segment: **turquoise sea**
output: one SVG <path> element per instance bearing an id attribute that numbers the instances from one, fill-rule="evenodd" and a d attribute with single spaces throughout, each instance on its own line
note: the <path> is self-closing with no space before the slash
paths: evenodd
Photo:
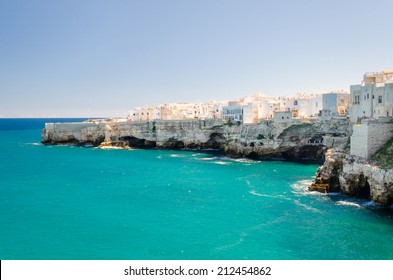
<path id="1" fill-rule="evenodd" d="M 0 259 L 152 259 L 301 259 L 393 259 L 393 210 L 378 208 L 367 200 L 353 199 L 337 194 L 326 195 L 308 192 L 307 187 L 316 172 L 317 166 L 286 162 L 264 162 L 230 159 L 218 154 L 189 151 L 145 150 L 106 150 L 67 146 L 44 146 L 40 144 L 40 131 L 44 124 L 54 120 L 34 119 L 0 119 Z"/>

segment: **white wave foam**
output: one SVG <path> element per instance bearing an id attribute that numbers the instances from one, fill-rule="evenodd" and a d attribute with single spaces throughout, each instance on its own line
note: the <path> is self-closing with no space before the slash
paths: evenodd
<path id="1" fill-rule="evenodd" d="M 274 194 L 276 195 L 270 194 L 258 193 L 255 189 L 254 187 L 248 179 L 244 180 L 248 186 L 250 190 L 249 191 L 250 194 L 255 196 L 262 197 L 274 198 L 279 199 L 289 200 L 291 199 L 283 195 L 279 194 Z"/>
<path id="2" fill-rule="evenodd" d="M 99 149 L 106 150 L 121 150 L 125 149 L 123 147 L 109 146 L 102 146 L 104 147 L 100 147 Z"/>
<path id="3" fill-rule="evenodd" d="M 292 193 L 299 195 L 324 195 L 324 194 L 317 192 L 312 192 L 308 191 L 308 187 L 312 184 L 313 180 L 309 180 L 309 179 L 307 180 L 301 180 L 291 185 L 292 191 Z"/>
<path id="4" fill-rule="evenodd" d="M 203 158 L 199 158 L 196 160 L 207 161 L 215 160 L 215 158 L 212 158 L 207 157 Z"/>
<path id="5" fill-rule="evenodd" d="M 35 143 L 26 143 L 33 146 L 41 146 L 44 144 L 37 142 L 33 142 Z"/>
<path id="6" fill-rule="evenodd" d="M 249 193 L 255 196 L 264 197 L 275 197 L 271 195 L 263 194 L 259 193 L 254 190 L 250 190 Z"/>
<path id="7" fill-rule="evenodd" d="M 259 162 L 257 161 L 256 161 L 248 159 L 232 159 L 232 161 L 236 162 L 243 163 L 254 164 Z"/>
<path id="8" fill-rule="evenodd" d="M 361 208 L 362 208 L 362 205 L 359 204 L 354 202 L 346 201 L 337 201 L 336 203 L 337 205 L 350 206 Z"/>
<path id="9" fill-rule="evenodd" d="M 287 200 L 291 200 L 291 199 L 283 195 L 279 194 L 275 195 L 269 194 L 265 194 L 256 192 L 254 189 L 252 189 L 248 192 L 251 194 L 255 196 L 261 197 L 265 197 L 279 199 Z"/>
<path id="10" fill-rule="evenodd" d="M 216 164 L 223 165 L 230 165 L 231 163 L 232 162 L 218 161 L 213 162 Z"/>
<path id="11" fill-rule="evenodd" d="M 184 157 L 184 155 L 176 154 L 171 154 L 168 156 L 176 158 Z"/>
<path id="12" fill-rule="evenodd" d="M 321 211 L 320 210 L 308 205 L 302 203 L 298 200 L 294 200 L 295 204 L 302 207 L 306 209 L 314 212 L 321 213 Z"/>

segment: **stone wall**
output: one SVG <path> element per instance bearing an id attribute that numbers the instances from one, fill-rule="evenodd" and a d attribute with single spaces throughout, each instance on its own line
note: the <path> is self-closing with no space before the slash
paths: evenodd
<path id="1" fill-rule="evenodd" d="M 361 124 L 355 124 L 353 128 L 353 133 L 351 139 L 350 154 L 356 156 L 368 159 L 374 155 L 376 151 L 386 143 L 389 139 L 393 137 L 393 118 L 381 118 L 376 120 L 367 120 L 369 119 L 362 120 Z"/>

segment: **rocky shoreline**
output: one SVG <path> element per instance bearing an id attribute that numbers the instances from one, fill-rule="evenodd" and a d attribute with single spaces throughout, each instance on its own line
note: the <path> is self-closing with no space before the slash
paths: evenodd
<path id="1" fill-rule="evenodd" d="M 343 118 L 326 120 L 302 121 L 290 123 L 275 123 L 268 122 L 252 125 L 242 125 L 230 124 L 215 120 L 169 121 L 140 122 L 56 123 L 47 123 L 42 132 L 42 143 L 51 145 L 62 144 L 84 145 L 108 148 L 119 148 L 211 150 L 222 151 L 226 156 L 238 158 L 242 157 L 259 160 L 281 160 L 310 162 L 322 164 L 318 169 L 314 183 L 310 186 L 309 191 L 330 192 L 340 192 L 346 195 L 360 197 L 369 198 L 378 204 L 384 206 L 390 206 L 393 201 L 393 170 L 385 170 L 358 157 L 350 156 L 347 147 L 351 133 L 351 126 L 348 120 Z"/>
<path id="2" fill-rule="evenodd" d="M 329 192 L 339 192 L 351 196 L 370 199 L 379 205 L 384 206 L 390 206 L 393 202 L 393 169 L 384 169 L 371 162 L 359 157 L 349 155 L 347 151 L 337 148 L 335 149 L 329 149 L 325 154 L 325 161 L 323 165 L 318 168 L 315 181 L 309 188 L 310 191 Z"/>

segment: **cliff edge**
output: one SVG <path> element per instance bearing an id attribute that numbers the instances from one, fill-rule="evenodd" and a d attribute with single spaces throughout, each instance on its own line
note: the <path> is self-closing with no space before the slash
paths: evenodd
<path id="1" fill-rule="evenodd" d="M 325 150 L 329 147 L 335 147 L 347 142 L 351 130 L 348 120 L 343 117 L 329 120 L 296 121 L 285 123 L 274 123 L 270 121 L 252 125 L 227 123 L 217 120 L 162 121 L 142 122 L 105 122 L 59 123 L 47 123 L 42 131 L 42 144 L 65 144 L 98 146 L 102 143 L 121 142 L 132 148 L 186 149 L 215 149 L 223 151 L 227 155 L 233 157 L 245 157 L 255 159 L 265 159 L 305 161 L 314 161 L 323 162 Z"/>

